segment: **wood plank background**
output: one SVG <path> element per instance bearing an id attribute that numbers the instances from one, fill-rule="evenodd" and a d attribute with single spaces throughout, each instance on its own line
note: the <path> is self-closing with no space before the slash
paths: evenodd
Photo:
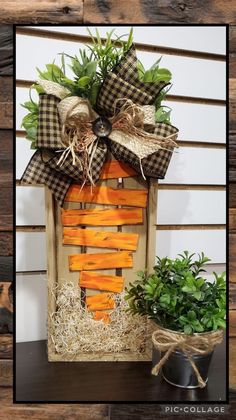
<path id="1" fill-rule="evenodd" d="M 236 113 L 236 26 L 232 25 L 229 28 L 229 108 L 229 149 L 228 153 L 229 159 L 229 242 L 228 240 L 229 248 L 229 264 L 230 290 L 230 315 L 229 319 L 230 325 L 229 332 L 230 336 L 229 349 L 230 365 L 229 374 L 230 386 L 235 389 L 236 387 L 236 373 L 235 364 L 236 342 L 235 326 L 236 322 L 235 313 L 236 315 L 236 291 L 235 287 L 236 279 L 236 203 L 236 125 L 235 121 Z"/>
<path id="2" fill-rule="evenodd" d="M 12 56 L 13 52 L 12 43 L 12 26 L 1 25 L 0 28 L 0 145 L 1 143 L 0 152 L 0 386 L 1 402 L 4 402 L 3 396 L 4 391 L 4 387 L 12 386 L 12 367 L 13 363 L 12 358 L 13 349 L 12 344 L 12 295 L 10 286 L 12 281 L 13 257 L 13 246 L 12 221 L 13 217 L 12 194 L 12 187 L 13 175 L 12 170 L 13 158 L 12 154 L 13 140 L 13 135 L 12 131 L 13 123 L 12 115 L 13 105 L 13 86 L 12 71 L 13 61 Z M 8 388 L 8 396 L 12 389 Z"/>
<path id="3" fill-rule="evenodd" d="M 37 1 L 25 2 L 19 0 L 15 2 L 7 1 L 1 1 L 1 23 L 44 23 L 48 22 L 77 24 L 81 22 L 88 23 L 149 23 L 156 24 L 165 23 L 169 24 L 174 23 L 184 24 L 201 23 L 230 24 L 230 140 L 229 144 L 230 170 L 230 253 L 231 309 L 235 311 L 236 303 L 235 287 L 236 277 L 236 149 L 235 143 L 236 133 L 235 113 L 236 103 L 236 4 L 232 1 L 213 0 L 206 2 L 198 1 L 193 4 L 187 1 L 183 2 L 140 0 L 121 1 L 112 0 L 108 2 L 104 0 L 84 0 L 84 2 L 76 0 L 58 1 L 56 6 L 54 1 L 45 1 L 43 7 L 39 10 Z M 84 419 L 90 418 L 97 419 L 147 419 L 156 418 L 160 412 L 159 405 L 147 404 L 129 405 L 112 405 L 109 410 L 108 405 L 40 405 L 36 404 L 16 406 L 12 405 L 12 390 L 9 386 L 12 373 L 11 367 L 12 351 L 12 337 L 8 333 L 0 336 L 0 373 L 4 372 L 5 383 L 1 384 L 0 395 L 1 409 L 0 418 L 21 418 L 31 416 L 35 418 L 58 418 L 59 413 L 69 419 L 79 415 Z M 10 150 L 13 141 L 2 141 L 4 136 L 11 136 L 12 121 L 11 114 L 12 99 L 10 87 L 0 95 L 0 138 L 1 144 L 0 167 L 5 164 L 4 177 L 0 176 L 0 202 L 2 202 L 2 197 L 6 197 L 0 207 L 0 256 L 5 258 L 5 266 L 11 266 L 12 244 L 12 211 L 8 212 L 11 202 L 5 188 L 10 192 L 11 174 L 9 159 L 11 155 Z M 4 79 L 5 85 L 11 83 L 12 63 L 11 27 L 0 25 L 0 74 Z M 235 367 L 236 337 L 230 337 L 230 387 L 236 389 L 236 371 Z M 236 393 L 230 392 L 230 413 L 236 412 Z M 1 274 L 1 281 L 11 280 L 11 274 L 7 274 L 7 278 L 3 279 Z M 220 417 L 224 419 L 229 418 L 229 415 Z M 211 416 L 208 418 L 215 419 L 219 416 Z M 177 420 L 181 416 L 175 416 Z"/>
<path id="4" fill-rule="evenodd" d="M 12 23 L 30 23 L 34 24 L 39 23 L 68 23 L 72 24 L 85 23 L 118 23 L 122 24 L 148 23 L 152 24 L 165 23 L 169 24 L 174 23 L 184 24 L 189 23 L 228 23 L 233 24 L 235 21 L 235 16 L 236 6 L 234 1 L 230 0 L 226 2 L 222 0 L 198 1 L 194 3 L 187 1 L 179 2 L 156 0 L 129 0 L 128 5 L 126 0 L 111 0 L 108 2 L 104 0 L 59 0 L 55 2 L 54 0 L 45 0 L 39 4 L 38 0 L 33 0 L 30 2 L 23 0 L 16 0 L 13 2 L 9 0 L 1 0 L 1 22 L 9 24 Z"/>

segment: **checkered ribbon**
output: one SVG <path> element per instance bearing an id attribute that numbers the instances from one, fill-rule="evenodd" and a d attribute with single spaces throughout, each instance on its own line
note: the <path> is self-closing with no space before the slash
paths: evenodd
<path id="1" fill-rule="evenodd" d="M 169 84 L 163 81 L 146 83 L 140 81 L 137 68 L 138 62 L 134 45 L 133 44 L 110 74 L 108 74 L 101 88 L 97 101 L 97 108 L 100 114 L 107 116 L 113 116 L 115 109 L 115 100 L 124 98 L 132 100 L 136 105 L 146 105 L 153 104 L 155 99 L 163 88 Z"/>
<path id="2" fill-rule="evenodd" d="M 60 156 L 65 152 L 66 148 L 62 138 L 62 123 L 59 110 L 62 103 L 68 93 L 65 89 L 60 87 L 57 94 L 56 83 L 52 86 L 50 82 L 40 81 L 47 93 L 40 95 L 39 108 L 39 115 L 36 145 L 38 149 L 27 166 L 22 178 L 22 183 L 33 184 L 45 184 L 50 188 L 59 204 L 62 206 L 69 186 L 74 181 L 81 183 L 88 182 L 84 177 L 81 155 L 76 152 L 76 165 L 73 164 L 71 154 L 66 154 L 66 159 L 60 160 Z M 100 138 L 94 140 L 96 146 L 93 150 L 89 168 L 93 182 L 98 181 L 107 153 L 108 145 L 115 158 L 128 163 L 144 175 L 159 178 L 164 178 L 167 169 L 174 149 L 165 139 L 171 138 L 174 142 L 177 137 L 178 129 L 168 124 L 161 123 L 155 124 L 146 124 L 144 119 L 144 129 L 147 134 L 147 138 L 143 138 L 143 154 L 136 153 L 136 145 L 133 138 L 120 130 L 112 130 L 108 140 Z M 138 62 L 133 44 L 112 72 L 108 74 L 101 87 L 95 108 L 100 116 L 105 116 L 112 120 L 122 109 L 122 104 L 126 101 L 144 109 L 148 105 L 152 105 L 160 92 L 168 83 L 164 82 L 143 83 L 139 79 L 137 67 Z M 159 138 L 160 147 L 150 150 L 150 133 Z M 140 137 L 138 142 L 140 148 Z"/>

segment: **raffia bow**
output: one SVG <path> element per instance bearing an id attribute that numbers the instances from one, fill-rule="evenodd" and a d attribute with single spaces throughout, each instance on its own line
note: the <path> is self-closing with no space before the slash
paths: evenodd
<path id="1" fill-rule="evenodd" d="M 189 335 L 172 331 L 165 329 L 159 328 L 153 332 L 152 337 L 153 344 L 155 348 L 161 352 L 165 352 L 164 356 L 161 359 L 152 369 L 152 374 L 157 376 L 160 370 L 163 366 L 172 353 L 177 349 L 183 352 L 188 359 L 196 375 L 198 381 L 199 387 L 203 388 L 206 386 L 206 382 L 202 378 L 198 369 L 192 357 L 195 354 L 205 354 L 209 353 L 213 351 L 216 345 L 221 343 L 223 338 L 223 330 L 221 329 L 212 332 Z"/>

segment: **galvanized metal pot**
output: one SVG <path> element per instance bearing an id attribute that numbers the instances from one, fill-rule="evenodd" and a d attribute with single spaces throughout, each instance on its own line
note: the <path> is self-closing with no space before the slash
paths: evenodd
<path id="1" fill-rule="evenodd" d="M 169 383 L 176 386 L 184 388 L 190 388 L 190 389 L 199 387 L 198 381 L 195 373 L 187 357 L 183 352 L 177 350 L 172 352 L 168 359 L 165 363 L 162 368 L 162 375 L 165 380 Z M 208 377 L 208 371 L 213 353 L 213 352 L 207 354 L 201 355 L 197 354 L 192 356 L 192 358 L 203 380 L 207 383 Z M 153 367 L 164 355 L 164 353 L 160 353 L 153 347 Z"/>
<path id="2" fill-rule="evenodd" d="M 201 387 L 195 372 L 186 354 L 177 347 L 169 356 L 162 366 L 161 371 L 163 378 L 169 383 L 176 386 L 184 388 L 197 388 Z M 213 353 L 214 353 L 214 347 L 211 347 L 210 351 L 203 354 L 196 353 L 191 355 L 191 358 L 197 369 L 203 381 L 207 384 L 208 376 L 208 372 Z M 155 340 L 153 343 L 153 367 L 155 367 L 164 356 L 165 352 L 157 350 L 159 346 L 155 346 Z M 167 329 L 156 324 L 153 324 L 154 332 L 155 334 L 155 326 L 158 327 L 158 330 L 162 330 L 180 336 L 186 336 L 183 332 L 175 331 Z M 199 336 L 203 338 L 212 334 L 216 334 L 215 330 L 210 332 L 206 332 L 193 334 Z M 220 330 L 223 339 L 222 328 L 221 330 Z"/>

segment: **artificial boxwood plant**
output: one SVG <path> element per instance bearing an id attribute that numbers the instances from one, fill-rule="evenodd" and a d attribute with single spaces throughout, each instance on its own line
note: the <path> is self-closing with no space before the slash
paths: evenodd
<path id="1" fill-rule="evenodd" d="M 186 250 L 175 259 L 157 257 L 157 261 L 152 274 L 147 274 L 144 270 L 138 273 L 138 278 L 126 291 L 126 299 L 129 304 L 129 311 L 134 314 L 146 315 L 162 327 L 187 334 L 215 331 L 219 328 L 225 328 L 226 304 L 226 290 L 225 273 L 220 274 L 214 273 L 214 282 L 209 282 L 204 278 L 205 264 L 211 260 L 202 253 L 194 258 L 195 254 L 191 254 Z"/>

